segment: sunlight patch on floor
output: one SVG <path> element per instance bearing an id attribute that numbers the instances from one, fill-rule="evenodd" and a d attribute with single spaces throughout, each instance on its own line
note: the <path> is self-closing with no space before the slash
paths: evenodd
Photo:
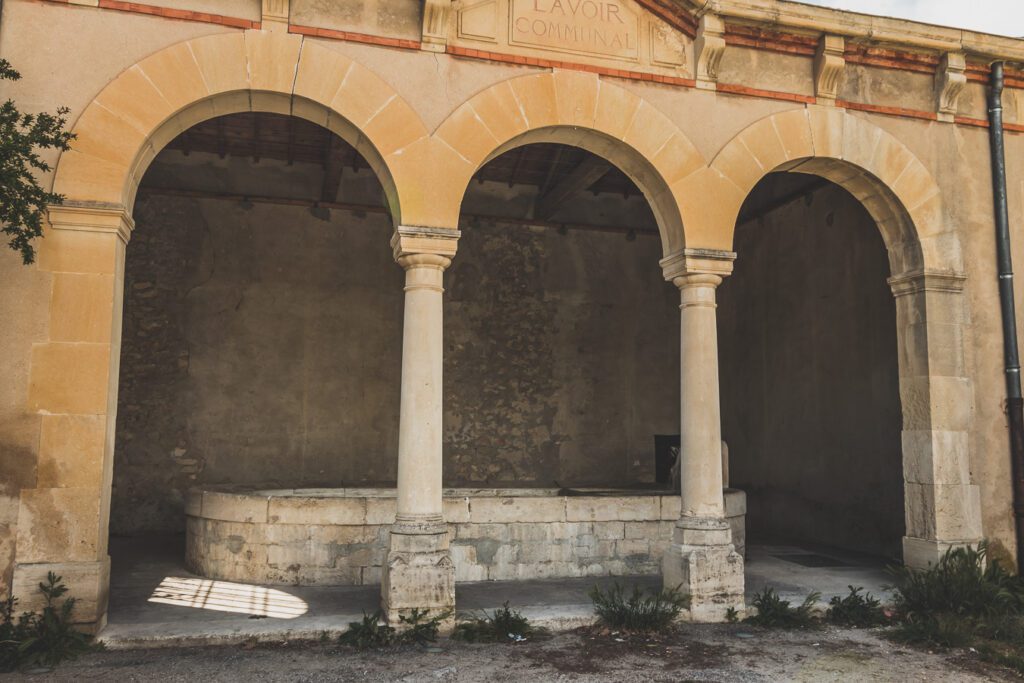
<path id="1" fill-rule="evenodd" d="M 148 602 L 216 611 L 246 614 L 254 616 L 284 619 L 292 619 L 303 615 L 309 610 L 306 601 L 282 591 L 262 586 L 194 578 L 186 578 L 169 576 L 164 578 L 149 598 Z"/>

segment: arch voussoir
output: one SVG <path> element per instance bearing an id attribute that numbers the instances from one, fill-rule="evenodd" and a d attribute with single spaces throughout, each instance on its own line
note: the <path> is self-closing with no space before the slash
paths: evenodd
<path id="1" fill-rule="evenodd" d="M 473 174 L 488 161 L 513 147 L 538 142 L 554 142 L 583 148 L 608 159 L 633 179 L 645 193 L 658 220 L 666 254 L 682 249 L 686 241 L 677 196 L 669 187 L 707 165 L 704 158 L 677 126 L 654 106 L 634 94 L 594 74 L 559 70 L 519 77 L 490 86 L 454 110 L 431 136 L 431 150 L 420 150 L 418 163 L 438 163 L 453 174 L 444 176 L 459 189 L 455 192 L 442 192 L 446 208 L 422 207 L 409 222 L 437 227 L 451 227 L 457 222 L 462 195 Z M 439 220 L 449 221 L 450 225 L 436 225 Z M 425 178 L 437 177 L 437 173 L 426 173 Z"/>

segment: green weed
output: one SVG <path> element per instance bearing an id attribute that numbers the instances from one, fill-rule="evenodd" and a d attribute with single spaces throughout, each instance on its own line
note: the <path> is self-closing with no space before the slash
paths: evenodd
<path id="1" fill-rule="evenodd" d="M 606 592 L 595 586 L 589 593 L 595 612 L 601 623 L 610 628 L 639 632 L 662 632 L 668 629 L 683 610 L 689 608 L 691 596 L 680 593 L 677 589 L 664 589 L 652 595 L 646 594 L 636 585 L 627 598 L 622 587 L 617 583 Z"/>
<path id="2" fill-rule="evenodd" d="M 349 629 L 339 636 L 339 643 L 359 649 L 381 649 L 393 646 L 412 644 L 425 645 L 436 641 L 440 625 L 451 613 L 446 612 L 430 617 L 428 610 L 413 609 L 409 615 L 400 615 L 400 622 L 404 627 L 398 630 L 387 624 L 382 611 L 379 610 L 372 614 L 364 613 L 362 621 L 349 623 Z"/>
<path id="3" fill-rule="evenodd" d="M 844 597 L 835 596 L 830 601 L 830 606 L 826 613 L 826 618 L 832 623 L 846 627 L 867 628 L 884 625 L 889 622 L 889 618 L 883 609 L 879 600 L 869 593 L 862 594 L 863 587 L 856 587 L 849 586 L 850 593 Z"/>
<path id="4" fill-rule="evenodd" d="M 74 597 L 64 597 L 68 591 L 60 576 L 49 571 L 46 582 L 39 583 L 38 591 L 44 596 L 44 606 L 41 613 L 23 613 L 15 618 L 16 600 L 12 597 L 0 604 L 0 672 L 9 672 L 30 667 L 51 667 L 91 651 L 102 649 L 101 645 L 92 643 L 92 636 L 75 629 L 72 623 L 72 615 L 76 601 Z"/>
<path id="5" fill-rule="evenodd" d="M 489 614 L 485 612 L 480 616 L 461 622 L 456 626 L 451 638 L 471 642 L 520 642 L 538 636 L 547 634 L 547 630 L 537 628 L 531 625 L 528 619 L 519 612 L 510 608 L 506 601 L 502 607 Z"/>
<path id="6" fill-rule="evenodd" d="M 807 596 L 801 605 L 793 607 L 789 601 L 783 600 L 773 588 L 766 587 L 760 592 L 755 594 L 752 602 L 757 611 L 755 615 L 749 617 L 744 621 L 755 625 L 774 628 L 805 628 L 811 626 L 815 623 L 813 616 L 813 607 L 820 597 L 820 593 L 813 592 Z"/>
<path id="7" fill-rule="evenodd" d="M 975 547 L 962 547 L 948 550 L 938 563 L 924 570 L 897 567 L 890 570 L 894 578 L 894 604 L 898 625 L 890 636 L 898 642 L 922 646 L 945 648 L 971 647 L 977 651 L 981 659 L 1024 673 L 1024 585 L 1019 577 L 1011 575 L 997 560 L 988 558 L 988 546 L 984 542 Z"/>

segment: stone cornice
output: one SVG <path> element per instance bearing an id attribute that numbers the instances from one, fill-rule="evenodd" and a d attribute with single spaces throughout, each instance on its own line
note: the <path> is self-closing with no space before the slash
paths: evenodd
<path id="1" fill-rule="evenodd" d="M 727 21 L 732 20 L 768 28 L 797 31 L 817 35 L 828 34 L 940 53 L 961 52 L 991 61 L 1000 60 L 1024 63 L 1024 40 L 956 28 L 938 26 L 915 21 L 877 16 L 780 0 L 674 0 L 696 18 L 712 12 Z"/>

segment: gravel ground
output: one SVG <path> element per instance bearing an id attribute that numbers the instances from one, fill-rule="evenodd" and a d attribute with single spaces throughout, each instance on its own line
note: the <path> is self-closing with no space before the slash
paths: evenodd
<path id="1" fill-rule="evenodd" d="M 617 683 L 668 681 L 947 681 L 963 682 L 1020 680 L 1012 673 L 980 662 L 972 653 L 930 653 L 895 645 L 876 632 L 825 627 L 809 631 L 770 631 L 741 626 L 685 626 L 670 636 L 650 638 L 623 638 L 617 634 L 582 630 L 515 645 L 472 645 L 441 640 L 439 653 L 413 648 L 362 653 L 330 643 L 294 643 L 100 652 L 61 666 L 56 671 L 11 675 L 0 679 L 35 681 L 437 681 L 613 681 Z"/>

